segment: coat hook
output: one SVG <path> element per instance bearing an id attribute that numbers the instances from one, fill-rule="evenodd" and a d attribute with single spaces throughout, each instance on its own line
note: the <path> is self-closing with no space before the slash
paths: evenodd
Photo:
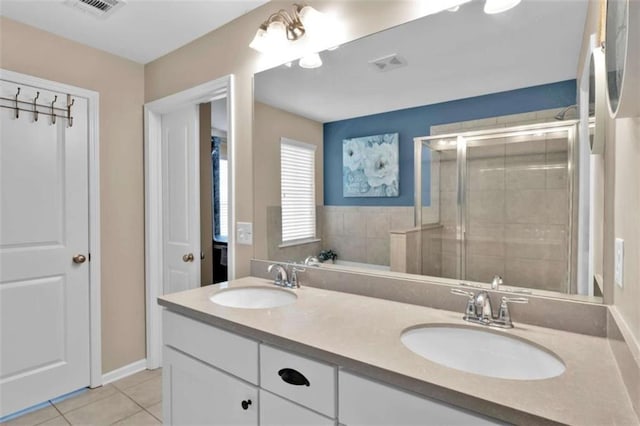
<path id="1" fill-rule="evenodd" d="M 57 100 L 58 95 L 55 95 L 54 98 L 53 102 L 51 104 L 51 111 L 52 123 L 50 124 L 55 125 L 56 123 L 56 117 L 54 105 Z"/>
<path id="2" fill-rule="evenodd" d="M 67 111 L 68 127 L 72 127 L 73 125 L 73 118 L 71 115 L 71 108 L 73 105 L 75 101 L 75 99 L 71 99 L 71 95 L 67 95 Z"/>
<path id="3" fill-rule="evenodd" d="M 18 97 L 22 88 L 18 87 L 17 92 L 15 96 L 15 118 L 18 119 L 19 117 L 19 116 Z"/>
<path id="4" fill-rule="evenodd" d="M 38 120 L 37 101 L 39 97 L 40 93 L 38 90 L 35 99 L 34 97 L 33 105 L 34 121 L 37 122 Z"/>

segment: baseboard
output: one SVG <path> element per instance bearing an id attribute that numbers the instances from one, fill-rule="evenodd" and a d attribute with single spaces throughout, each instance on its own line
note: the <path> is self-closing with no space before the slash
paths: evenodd
<path id="1" fill-rule="evenodd" d="M 102 380 L 102 384 L 105 385 L 115 381 L 131 375 L 146 369 L 147 367 L 147 362 L 146 358 L 145 358 L 104 374 L 103 373 Z"/>

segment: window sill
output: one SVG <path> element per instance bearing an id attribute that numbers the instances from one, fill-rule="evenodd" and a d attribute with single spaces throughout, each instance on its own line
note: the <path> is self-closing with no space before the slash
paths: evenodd
<path id="1" fill-rule="evenodd" d="M 283 248 L 296 246 L 309 244 L 317 242 L 321 242 L 322 240 L 318 238 L 310 238 L 306 239 L 298 240 L 286 242 L 279 245 L 278 244 L 278 248 Z"/>

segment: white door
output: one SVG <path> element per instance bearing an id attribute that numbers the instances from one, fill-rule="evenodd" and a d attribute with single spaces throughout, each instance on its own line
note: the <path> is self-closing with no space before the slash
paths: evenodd
<path id="1" fill-rule="evenodd" d="M 88 385 L 90 381 L 90 353 L 88 232 L 88 149 L 87 100 L 75 97 L 73 127 L 67 127 L 67 120 L 58 118 L 54 126 L 50 117 L 40 114 L 35 122 L 33 113 L 21 111 L 18 119 L 13 109 L 0 108 L 0 371 L 0 417 Z M 21 85 L 20 99 L 32 101 L 39 90 L 38 104 L 49 104 L 58 96 L 56 106 L 66 106 L 66 94 Z M 14 98 L 18 85 L 0 80 L 1 97 Z M 22 108 L 29 109 L 29 104 L 21 104 Z"/>
<path id="2" fill-rule="evenodd" d="M 200 232 L 199 189 L 198 110 L 196 104 L 162 116 L 163 202 L 163 255 L 164 259 L 163 282 L 163 294 L 171 293 L 198 287 L 200 283 Z"/>

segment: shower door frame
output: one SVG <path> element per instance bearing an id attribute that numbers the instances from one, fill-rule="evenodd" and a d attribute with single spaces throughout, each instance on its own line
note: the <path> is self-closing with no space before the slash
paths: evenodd
<path id="1" fill-rule="evenodd" d="M 414 213 L 415 227 L 423 228 L 422 218 L 422 164 L 423 148 L 429 148 L 433 153 L 435 144 L 444 143 L 452 146 L 439 151 L 456 149 L 456 234 L 457 260 L 457 279 L 466 281 L 466 265 L 467 191 L 467 155 L 469 142 L 532 135 L 543 133 L 566 132 L 568 143 L 567 176 L 568 188 L 568 214 L 567 245 L 568 249 L 567 264 L 567 282 L 565 294 L 577 294 L 577 210 L 573 207 L 578 205 L 577 200 L 578 193 L 575 189 L 577 184 L 578 172 L 578 156 L 577 137 L 579 120 L 566 120 L 481 130 L 452 133 L 414 138 L 414 198 L 415 202 Z M 418 256 L 422 259 L 422 242 L 419 243 Z M 422 260 L 419 266 L 422 275 Z M 519 143 L 519 140 L 505 143 Z M 451 144 L 455 139 L 455 147 Z"/>

